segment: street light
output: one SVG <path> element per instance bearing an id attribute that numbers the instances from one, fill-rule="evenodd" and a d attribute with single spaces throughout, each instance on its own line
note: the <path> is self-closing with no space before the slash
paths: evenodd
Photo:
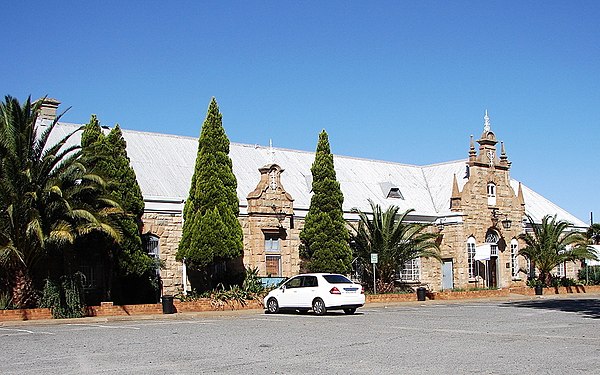
<path id="1" fill-rule="evenodd" d="M 500 221 L 504 229 L 510 229 L 512 225 L 512 220 L 509 219 L 507 214 L 500 213 L 497 208 L 492 208 L 491 218 L 494 226 L 497 226 L 498 222 Z M 505 220 L 500 220 L 501 215 L 502 217 L 503 215 L 504 219 Z"/>

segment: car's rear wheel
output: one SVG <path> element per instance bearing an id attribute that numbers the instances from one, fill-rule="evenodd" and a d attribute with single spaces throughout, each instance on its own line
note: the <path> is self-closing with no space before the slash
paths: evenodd
<path id="1" fill-rule="evenodd" d="M 348 315 L 351 315 L 355 313 L 356 312 L 356 308 L 346 308 L 342 310 L 345 312 L 344 313 Z"/>
<path id="2" fill-rule="evenodd" d="M 327 311 L 327 309 L 324 302 L 321 298 L 317 298 L 313 301 L 312 306 L 313 310 L 316 315 L 324 315 Z"/>
<path id="3" fill-rule="evenodd" d="M 277 313 L 279 312 L 279 308 L 278 301 L 274 298 L 270 298 L 267 302 L 267 312 L 273 314 Z"/>

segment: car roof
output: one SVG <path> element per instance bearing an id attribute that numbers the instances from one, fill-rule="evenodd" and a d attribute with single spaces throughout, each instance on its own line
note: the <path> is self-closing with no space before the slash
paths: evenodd
<path id="1" fill-rule="evenodd" d="M 302 274 L 299 274 L 291 277 L 289 278 L 300 276 L 317 276 L 332 275 L 336 275 L 343 276 L 347 278 L 349 278 L 346 276 L 341 274 L 335 273 L 306 273 Z"/>

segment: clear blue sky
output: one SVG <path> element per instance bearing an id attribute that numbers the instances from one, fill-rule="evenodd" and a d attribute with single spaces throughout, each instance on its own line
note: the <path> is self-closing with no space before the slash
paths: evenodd
<path id="1" fill-rule="evenodd" d="M 600 147 L 600 1 L 341 1 L 52 1 L 7 2 L 0 13 L 0 27 L 4 41 L 0 69 L 3 92 L 22 99 L 49 95 L 72 107 L 63 120 L 84 124 L 94 112 L 105 126 L 119 123 L 123 128 L 197 136 L 211 96 L 217 97 L 229 138 L 234 142 L 267 145 L 271 137 L 275 146 L 314 151 L 319 130 L 325 128 L 329 134 L 333 153 L 420 165 L 467 158 L 469 134 L 481 135 L 484 111 L 488 108 L 494 132 L 504 143 L 513 166 L 511 175 L 588 223 L 591 210 L 597 223 L 600 219 Z"/>

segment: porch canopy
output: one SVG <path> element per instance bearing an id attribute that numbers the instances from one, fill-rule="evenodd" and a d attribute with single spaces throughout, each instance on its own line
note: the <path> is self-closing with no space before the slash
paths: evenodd
<path id="1" fill-rule="evenodd" d="M 492 243 L 484 243 L 481 245 L 476 247 L 476 251 L 475 253 L 474 260 L 481 261 L 486 260 L 490 260 L 491 256 L 491 247 Z"/>
<path id="2" fill-rule="evenodd" d="M 600 265 L 600 260 L 596 260 L 586 259 L 585 262 L 587 266 L 596 266 Z M 590 247 L 594 249 L 596 256 L 600 259 L 600 245 L 590 245 Z"/>

